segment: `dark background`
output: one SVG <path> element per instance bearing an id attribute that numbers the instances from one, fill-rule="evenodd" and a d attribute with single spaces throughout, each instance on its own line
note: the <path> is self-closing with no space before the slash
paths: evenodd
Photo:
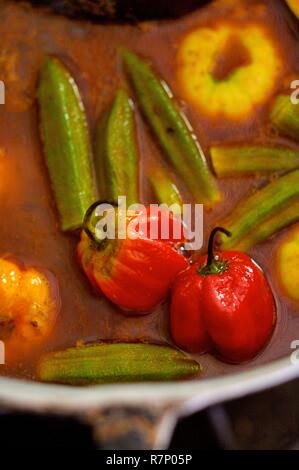
<path id="1" fill-rule="evenodd" d="M 180 420 L 175 429 L 169 448 L 171 450 L 214 450 L 219 449 L 250 450 L 266 450 L 299 449 L 299 379 L 267 391 L 213 407 Z M 95 450 L 100 447 L 94 442 L 91 428 L 74 419 L 49 416 L 44 416 L 6 412 L 2 409 L 0 417 L 0 440 L 2 449 L 19 447 L 41 449 L 62 449 L 72 448 L 78 450 Z"/>

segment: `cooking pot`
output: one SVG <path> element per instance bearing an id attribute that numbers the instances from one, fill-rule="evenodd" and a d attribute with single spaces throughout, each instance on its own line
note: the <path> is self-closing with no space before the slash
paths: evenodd
<path id="1" fill-rule="evenodd" d="M 37 413 L 50 413 L 75 416 L 94 427 L 95 436 L 101 443 L 101 448 L 130 449 L 161 449 L 167 446 L 178 417 L 203 409 L 211 405 L 273 387 L 299 376 L 299 365 L 293 364 L 288 356 L 252 369 L 247 365 L 243 372 L 239 371 L 214 378 L 178 382 L 122 384 L 77 387 L 40 383 L 3 377 L 0 378 L 0 406 L 4 409 L 12 411 L 27 411 Z M 205 3 L 200 0 L 179 0 L 165 1 L 159 0 L 105 1 L 63 0 L 45 1 L 32 0 L 32 3 L 49 7 L 56 12 L 78 17 L 86 17 L 98 20 L 124 20 L 135 18 L 146 18 L 176 16 Z"/>
<path id="2" fill-rule="evenodd" d="M 161 383 L 147 383 L 103 385 L 83 387 L 77 387 L 49 384 L 45 384 L 10 378 L 0 378 L 0 406 L 6 410 L 15 411 L 26 411 L 38 413 L 52 413 L 66 416 L 71 415 L 90 424 L 94 429 L 95 438 L 101 442 L 101 448 L 116 449 L 162 449 L 167 447 L 174 427 L 178 418 L 215 404 L 273 387 L 283 383 L 299 376 L 299 364 L 293 364 L 288 356 L 261 366 L 240 372 L 209 379 L 199 379 L 195 381 L 185 381 Z"/>

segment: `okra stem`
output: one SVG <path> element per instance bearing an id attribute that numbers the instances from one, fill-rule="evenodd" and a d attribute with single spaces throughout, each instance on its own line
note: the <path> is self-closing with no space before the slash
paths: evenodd
<path id="1" fill-rule="evenodd" d="M 86 209 L 97 199 L 93 177 L 91 159 L 91 150 L 87 122 L 83 105 L 78 88 L 73 78 L 61 62 L 55 58 L 47 58 L 41 71 L 38 93 L 38 99 L 40 114 L 40 127 L 46 162 L 60 217 L 62 230 L 72 230 L 81 227 Z"/>
<path id="2" fill-rule="evenodd" d="M 213 146 L 210 150 L 212 162 L 216 175 L 221 178 L 253 174 L 258 173 L 264 173 L 275 172 L 294 169 L 299 167 L 299 151 L 287 147 L 263 146 L 223 146 Z"/>
<path id="3" fill-rule="evenodd" d="M 100 193 L 103 198 L 117 202 L 118 196 L 127 196 L 127 206 L 139 202 L 138 187 L 138 164 L 139 158 L 135 132 L 134 113 L 133 102 L 125 90 L 120 89 L 117 93 L 112 105 L 111 109 L 104 117 L 97 127 L 95 148 L 96 166 L 96 172 L 99 184 Z"/>
<path id="4" fill-rule="evenodd" d="M 208 166 L 205 156 L 198 142 L 195 137 L 194 132 L 190 124 L 184 115 L 180 112 L 175 103 L 170 90 L 163 80 L 159 79 L 152 71 L 148 65 L 143 62 L 140 58 L 127 50 L 122 50 L 122 56 L 130 79 L 137 96 L 140 107 L 149 125 L 160 144 L 162 149 L 177 172 L 182 178 L 195 199 L 196 202 L 210 204 L 217 202 L 221 198 Z"/>
<path id="5" fill-rule="evenodd" d="M 299 195 L 299 171 L 298 169 L 276 179 L 259 190 L 257 190 L 254 194 L 243 200 L 234 208 L 232 213 L 220 224 L 232 233 L 232 237 L 228 238 L 221 237 L 222 247 L 224 249 L 237 248 L 248 235 L 249 232 L 255 229 L 269 218 L 279 214 L 283 207 L 295 200 Z"/>
<path id="6" fill-rule="evenodd" d="M 38 375 L 41 381 L 78 385 L 85 385 L 98 383 L 121 382 L 126 382 L 144 380 L 165 380 L 178 379 L 193 376 L 199 373 L 201 369 L 199 364 L 188 356 L 176 349 L 167 346 L 139 343 L 97 343 L 99 344 L 86 345 L 61 351 L 49 353 L 42 357 L 38 367 Z"/>

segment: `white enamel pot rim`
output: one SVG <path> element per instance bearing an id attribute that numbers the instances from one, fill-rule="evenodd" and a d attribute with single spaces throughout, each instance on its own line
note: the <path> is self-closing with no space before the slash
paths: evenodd
<path id="1" fill-rule="evenodd" d="M 0 378 L 0 405 L 9 408 L 39 412 L 46 411 L 51 411 L 59 413 L 81 413 L 92 409 L 117 406 L 142 406 L 147 407 L 151 405 L 163 408 L 174 406 L 179 414 L 190 413 L 224 401 L 260 391 L 282 384 L 299 376 L 299 365 L 293 365 L 288 356 L 251 369 L 209 379 L 202 379 L 191 381 L 147 383 L 100 385 L 85 387 L 78 387 L 41 383 L 4 377 Z"/>
<path id="2" fill-rule="evenodd" d="M 0 407 L 5 410 L 24 411 L 39 413 L 51 413 L 76 416 L 80 419 L 84 419 L 93 427 L 95 439 L 102 444 L 102 439 L 106 434 L 105 423 L 111 424 L 111 420 L 105 410 L 114 410 L 118 419 L 122 419 L 125 411 L 127 433 L 122 437 L 122 445 L 119 449 L 135 449 L 132 445 L 132 438 L 129 430 L 133 428 L 137 432 L 136 418 L 131 421 L 129 409 L 141 416 L 145 416 L 148 412 L 156 414 L 155 422 L 148 421 L 148 427 L 152 430 L 147 432 L 144 440 L 144 430 L 142 426 L 139 435 L 143 441 L 141 449 L 165 449 L 168 445 L 175 425 L 179 417 L 201 410 L 209 406 L 277 386 L 299 376 L 299 365 L 292 365 L 289 356 L 258 367 L 209 379 L 200 379 L 192 381 L 101 385 L 85 387 L 79 387 L 48 384 L 2 377 L 0 381 Z M 151 435 L 150 444 L 146 439 Z M 109 441 L 108 449 L 112 448 Z M 117 414 L 120 408 L 122 414 Z"/>

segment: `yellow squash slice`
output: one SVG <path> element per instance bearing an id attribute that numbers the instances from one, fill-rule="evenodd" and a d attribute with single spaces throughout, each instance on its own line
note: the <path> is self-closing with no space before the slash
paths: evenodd
<path id="1" fill-rule="evenodd" d="M 194 105 L 203 113 L 211 117 L 221 117 L 236 120 L 242 120 L 248 118 L 252 113 L 257 105 L 263 104 L 275 91 L 276 82 L 283 70 L 283 64 L 278 47 L 265 26 L 251 23 L 238 25 L 220 22 L 213 27 L 201 27 L 192 31 L 184 37 L 180 45 L 177 56 L 177 76 L 183 97 Z"/>

